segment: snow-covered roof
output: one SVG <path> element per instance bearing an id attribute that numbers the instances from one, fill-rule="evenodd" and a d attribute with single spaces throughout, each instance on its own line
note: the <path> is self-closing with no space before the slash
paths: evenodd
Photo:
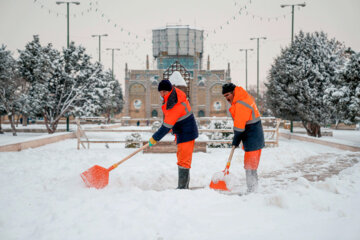
<path id="1" fill-rule="evenodd" d="M 169 79 L 172 84 L 172 85 L 179 86 L 187 86 L 187 85 L 184 79 L 178 71 L 174 71 L 172 75 L 171 75 Z"/>

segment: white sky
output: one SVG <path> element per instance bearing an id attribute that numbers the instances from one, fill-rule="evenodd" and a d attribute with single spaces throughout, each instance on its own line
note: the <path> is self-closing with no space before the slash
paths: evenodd
<path id="1" fill-rule="evenodd" d="M 214 0 L 183 0 L 179 1 L 163 0 L 133 0 L 129 1 L 117 0 L 97 1 L 93 0 L 81 1 L 80 5 L 70 5 L 70 40 L 82 45 L 87 48 L 87 52 L 98 61 L 98 38 L 91 38 L 91 34 L 99 34 L 108 33 L 108 37 L 102 39 L 101 49 L 102 49 L 101 59 L 106 68 L 111 68 L 111 51 L 106 51 L 105 48 L 121 48 L 120 52 L 115 52 L 115 74 L 119 80 L 123 84 L 125 61 L 131 69 L 145 69 L 146 53 L 152 58 L 152 29 L 163 27 L 169 24 L 181 24 L 205 30 L 203 67 L 206 67 L 207 54 L 211 56 L 211 69 L 227 69 L 227 63 L 231 62 L 231 77 L 235 83 L 244 86 L 245 82 L 245 52 L 239 52 L 239 48 L 254 48 L 254 52 L 249 52 L 248 59 L 248 77 L 249 85 L 256 84 L 256 41 L 249 41 L 251 37 L 266 36 L 267 40 L 260 40 L 260 82 L 264 81 L 273 60 L 280 53 L 280 49 L 290 43 L 291 37 L 291 7 L 281 8 L 280 4 L 302 3 L 304 1 L 268 0 L 226 0 L 222 1 Z M 39 34 L 42 45 L 51 42 L 57 49 L 66 46 L 66 5 L 57 5 L 51 0 L 0 0 L 0 44 L 4 44 L 17 56 L 17 49 L 23 49 L 26 43 L 32 40 L 32 35 Z M 306 8 L 295 8 L 295 23 L 294 30 L 295 34 L 300 30 L 307 32 L 322 30 L 354 50 L 360 51 L 360 30 L 359 26 L 360 14 L 360 0 L 312 0 L 306 1 Z M 150 69 L 156 66 L 150 63 Z M 241 16 L 238 12 L 243 7 Z"/>

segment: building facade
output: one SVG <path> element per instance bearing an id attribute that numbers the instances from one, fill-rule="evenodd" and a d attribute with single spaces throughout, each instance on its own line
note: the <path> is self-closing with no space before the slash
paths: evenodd
<path id="1" fill-rule="evenodd" d="M 187 95 L 191 104 L 192 110 L 196 117 L 221 117 L 228 116 L 227 103 L 221 92 L 223 83 L 231 81 L 230 72 L 230 63 L 227 70 L 210 70 L 210 58 L 208 55 L 206 70 L 202 67 L 203 57 L 203 31 L 190 28 L 187 26 L 169 26 L 165 28 L 153 30 L 153 56 L 158 69 L 149 70 L 149 57 L 146 57 L 146 68 L 142 70 L 134 70 L 128 69 L 127 63 L 125 69 L 125 102 L 124 115 L 133 118 L 145 118 L 162 117 L 161 104 L 160 96 L 157 89 L 158 83 L 163 79 L 171 79 L 171 75 L 180 73 L 187 86 L 179 86 Z"/>

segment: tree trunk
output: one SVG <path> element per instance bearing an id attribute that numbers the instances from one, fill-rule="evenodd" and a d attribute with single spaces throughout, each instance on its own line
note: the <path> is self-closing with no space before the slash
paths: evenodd
<path id="1" fill-rule="evenodd" d="M 18 127 L 19 122 L 20 118 L 20 115 L 17 115 L 16 123 L 16 127 Z M 14 119 L 16 118 L 15 116 Z"/>
<path id="2" fill-rule="evenodd" d="M 111 118 L 111 111 L 109 111 L 106 113 L 107 117 L 107 124 L 110 124 Z"/>
<path id="3" fill-rule="evenodd" d="M 13 136 L 17 136 L 16 129 L 14 123 L 14 121 L 13 116 L 15 115 L 11 115 L 10 114 L 9 119 L 13 133 Z"/>
<path id="4" fill-rule="evenodd" d="M 302 121 L 303 125 L 306 130 L 308 135 L 310 136 L 317 137 L 321 137 L 321 129 L 320 131 L 321 126 L 318 124 L 310 122 L 304 121 Z"/>
<path id="5" fill-rule="evenodd" d="M 27 124 L 28 116 L 24 115 L 23 116 L 23 124 L 21 125 L 26 126 L 27 126 Z"/>
<path id="6" fill-rule="evenodd" d="M 2 130 L 2 116 L 0 116 L 0 134 L 4 134 L 4 132 Z"/>
<path id="7" fill-rule="evenodd" d="M 46 114 L 44 114 L 44 119 L 47 130 L 49 134 L 53 134 L 56 131 L 58 123 L 59 120 L 58 120 L 54 122 L 49 122 L 49 120 L 46 116 Z"/>

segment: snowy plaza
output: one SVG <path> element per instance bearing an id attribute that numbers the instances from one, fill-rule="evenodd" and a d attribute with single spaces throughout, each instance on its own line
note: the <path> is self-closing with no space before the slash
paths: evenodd
<path id="1" fill-rule="evenodd" d="M 137 154 L 110 173 L 109 186 L 100 190 L 86 188 L 80 177 L 81 172 L 96 164 L 107 167 L 131 153 L 135 149 L 124 148 L 124 144 L 109 144 L 109 149 L 103 144 L 92 144 L 90 149 L 76 150 L 76 139 L 67 140 L 34 149 L 0 154 L 0 175 L 1 235 L 7 239 L 224 239 L 357 239 L 360 233 L 357 224 L 360 220 L 360 154 L 356 152 L 342 151 L 317 144 L 281 138 L 277 148 L 264 148 L 259 169 L 259 190 L 255 193 L 243 196 L 223 194 L 208 188 L 212 175 L 223 168 L 230 150 L 229 148 L 210 148 L 207 153 L 194 153 L 190 185 L 194 190 L 176 190 L 177 178 L 176 158 L 174 154 Z M 246 190 L 243 162 L 244 151 L 237 149 L 230 171 L 233 187 L 241 192 Z M 339 131 L 338 142 L 344 142 L 343 138 L 348 139 L 347 143 L 359 146 L 356 140 L 360 138 L 360 131 L 349 135 L 349 131 Z"/>
<path id="2" fill-rule="evenodd" d="M 220 1 L 212 0 L 141 0 L 123 1 L 77 0 L 73 1 L 25 0 L 0 0 L 0 240 L 360 240 L 360 234 L 360 14 L 360 0 L 331 1 L 243 0 Z"/>

